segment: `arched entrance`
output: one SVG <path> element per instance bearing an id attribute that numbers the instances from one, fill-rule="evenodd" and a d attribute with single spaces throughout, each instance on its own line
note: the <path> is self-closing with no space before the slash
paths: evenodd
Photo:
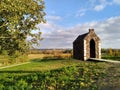
<path id="1" fill-rule="evenodd" d="M 95 42 L 92 38 L 90 41 L 90 58 L 95 58 L 96 57 L 95 50 Z"/>

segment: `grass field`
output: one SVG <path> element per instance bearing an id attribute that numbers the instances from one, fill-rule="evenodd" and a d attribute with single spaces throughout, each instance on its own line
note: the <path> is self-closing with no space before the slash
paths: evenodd
<path id="1" fill-rule="evenodd" d="M 18 89 L 23 90 L 119 90 L 120 86 L 120 64 L 109 63 L 101 62 L 82 61 L 78 60 L 70 59 L 42 59 L 39 54 L 37 59 L 34 58 L 37 56 L 37 53 L 35 57 L 34 55 L 30 57 L 30 63 L 13 67 L 0 70 L 0 90 L 14 90 Z"/>
<path id="2" fill-rule="evenodd" d="M 112 57 L 114 56 L 106 56 L 101 58 L 108 60 L 106 59 L 111 60 L 115 60 L 120 61 L 120 56 Z"/>
<path id="3" fill-rule="evenodd" d="M 55 60 L 47 59 L 49 60 L 45 59 L 47 60 L 41 59 L 34 59 L 30 61 L 30 63 L 22 65 L 17 66 L 4 69 L 0 69 L 2 70 L 11 71 L 42 71 L 56 69 L 64 67 L 76 65 L 80 64 L 81 63 L 77 60 Z"/>

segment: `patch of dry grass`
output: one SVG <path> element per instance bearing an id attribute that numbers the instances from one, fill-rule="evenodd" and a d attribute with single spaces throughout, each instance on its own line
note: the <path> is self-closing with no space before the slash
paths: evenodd
<path id="1" fill-rule="evenodd" d="M 46 55 L 44 54 L 29 54 L 28 57 L 29 59 L 42 58 Z"/>
<path id="2" fill-rule="evenodd" d="M 29 59 L 33 59 L 40 58 L 40 59 L 45 58 L 57 58 L 60 59 L 58 58 L 62 59 L 60 58 L 66 59 L 71 58 L 71 54 L 29 54 L 28 57 Z"/>

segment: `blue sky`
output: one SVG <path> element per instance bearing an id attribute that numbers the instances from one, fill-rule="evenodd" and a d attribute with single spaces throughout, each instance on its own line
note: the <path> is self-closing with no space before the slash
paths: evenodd
<path id="1" fill-rule="evenodd" d="M 76 39 L 78 35 L 88 32 L 89 27 L 90 28 L 94 28 L 97 35 L 101 38 L 102 48 L 120 48 L 120 43 L 119 45 L 120 39 L 120 0 L 44 0 L 45 2 L 45 10 L 46 14 L 45 19 L 48 21 L 44 24 L 38 24 L 37 26 L 41 29 L 42 33 L 42 37 L 45 38 L 41 41 L 40 42 L 40 48 L 72 48 L 72 42 Z"/>

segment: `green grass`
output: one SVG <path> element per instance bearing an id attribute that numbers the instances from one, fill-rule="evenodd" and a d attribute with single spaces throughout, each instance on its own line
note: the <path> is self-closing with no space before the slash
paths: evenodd
<path id="1" fill-rule="evenodd" d="M 102 59 L 115 60 L 120 61 L 120 56 L 106 56 L 102 57 Z"/>
<path id="2" fill-rule="evenodd" d="M 111 63 L 101 62 L 84 61 L 76 60 L 70 59 L 72 60 L 66 60 L 48 59 L 34 59 L 30 61 L 31 63 L 23 65 L 13 67 L 0 70 L 0 89 L 3 90 L 9 89 L 12 90 L 17 89 L 30 90 L 34 89 L 35 90 L 100 90 L 119 90 L 120 86 L 120 64 Z"/>
<path id="3" fill-rule="evenodd" d="M 8 68 L 2 69 L 0 71 L 40 71 L 51 70 L 60 68 L 70 66 L 77 65 L 81 62 L 78 60 L 53 60 L 49 59 L 51 60 L 47 59 L 46 60 L 40 59 L 34 59 L 30 61 L 30 63 L 22 65 L 12 67 Z"/>

